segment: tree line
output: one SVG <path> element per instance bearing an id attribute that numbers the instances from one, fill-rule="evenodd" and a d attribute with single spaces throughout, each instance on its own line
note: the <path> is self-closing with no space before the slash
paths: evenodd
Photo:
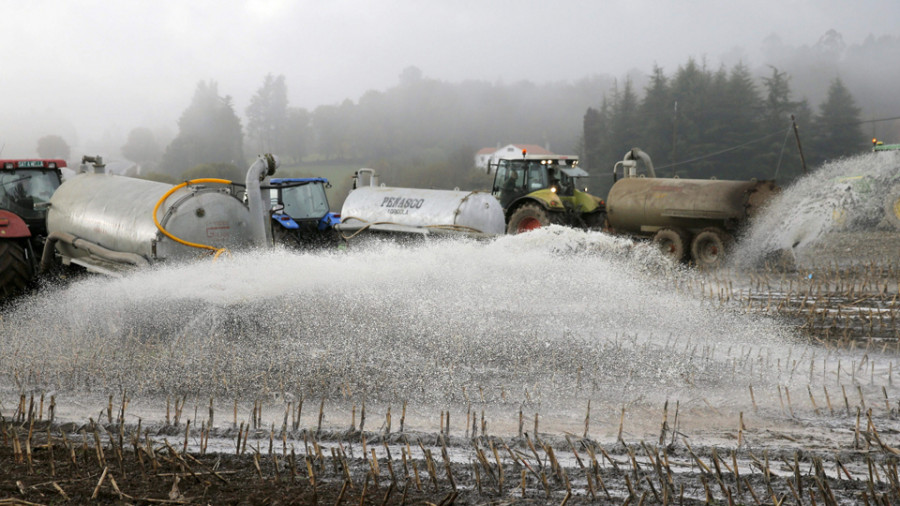
<path id="1" fill-rule="evenodd" d="M 180 115 L 177 135 L 144 127 L 132 129 L 120 153 L 157 178 L 181 180 L 186 170 L 223 176 L 229 170 L 239 175 L 257 153 L 271 152 L 280 155 L 286 167 L 368 166 L 398 176 L 390 184 L 443 187 L 483 185 L 485 179 L 472 176 L 473 155 L 479 148 L 517 143 L 539 144 L 559 154 L 580 154 L 591 174 L 608 176 L 614 163 L 631 147 L 640 147 L 650 154 L 663 175 L 690 177 L 776 178 L 782 183 L 801 174 L 800 156 L 790 119 L 794 117 L 809 169 L 823 161 L 865 149 L 868 137 L 884 134 L 886 142 L 900 142 L 900 121 L 878 122 L 873 118 L 897 115 L 895 84 L 900 78 L 900 67 L 890 64 L 900 57 L 900 36 L 870 36 L 860 44 L 845 44 L 840 34 L 830 29 L 813 45 L 791 46 L 772 35 L 763 41 L 764 60 L 773 66 L 750 69 L 740 62 L 740 51 L 722 56 L 732 64 L 712 68 L 691 58 L 668 75 L 662 68 L 630 71 L 624 80 L 600 74 L 572 82 L 562 81 L 545 83 L 467 81 L 451 83 L 425 77 L 417 67 L 404 69 L 393 87 L 368 91 L 357 99 L 307 109 L 288 103 L 288 84 L 283 75 L 266 75 L 248 104 L 237 104 L 211 80 L 197 83 L 191 103 Z M 60 136 L 46 136 L 37 146 L 41 156 L 68 156 L 68 146 Z M 859 102 L 869 114 L 861 123 Z M 115 159 L 117 153 L 106 151 L 107 159 Z"/>
<path id="2" fill-rule="evenodd" d="M 411 184 L 454 187 L 469 182 L 475 153 L 481 147 L 518 142 L 540 143 L 558 152 L 577 154 L 581 127 L 580 118 L 587 106 L 599 100 L 614 79 L 598 76 L 573 83 L 556 83 L 540 86 L 525 82 L 509 85 L 480 82 L 450 83 L 423 77 L 420 70 L 412 66 L 402 72 L 397 85 L 384 91 L 367 91 L 359 100 L 319 106 L 311 111 L 290 105 L 284 76 L 267 75 L 243 113 L 247 123 L 243 126 L 232 98 L 219 92 L 216 81 L 203 81 L 197 85 L 191 102 L 178 121 L 178 135 L 163 148 L 148 127 L 131 130 L 121 154 L 154 173 L 155 179 L 180 178 L 183 171 L 199 164 L 232 164 L 242 168 L 255 154 L 270 152 L 279 155 L 287 167 L 310 163 L 319 165 L 352 163 L 400 173 Z M 429 170 L 437 172 L 433 177 L 423 174 Z"/>
<path id="3" fill-rule="evenodd" d="M 801 151 L 805 156 L 806 164 L 811 167 L 830 159 L 859 153 L 867 147 L 867 140 L 862 133 L 859 108 L 840 78 L 833 78 L 823 101 L 814 112 L 806 100 L 794 100 L 789 76 L 773 66 L 759 86 L 747 66 L 738 64 L 729 69 L 721 67 L 714 71 L 690 59 L 669 77 L 659 67 L 654 69 L 641 99 L 629 79 L 623 85 L 614 87 L 598 107 L 590 107 L 584 115 L 583 153 L 585 165 L 596 170 L 603 168 L 610 172 L 615 163 L 632 147 L 639 147 L 650 154 L 659 175 L 700 178 L 741 179 L 755 178 L 789 180 L 803 173 Z"/>
<path id="4" fill-rule="evenodd" d="M 584 167 L 595 176 L 609 175 L 615 162 L 631 147 L 639 147 L 651 155 L 661 175 L 687 177 L 792 179 L 801 174 L 800 152 L 792 123 L 793 117 L 809 168 L 826 160 L 863 151 L 867 141 L 860 127 L 860 108 L 840 78 L 832 79 L 825 99 L 813 110 L 807 100 L 795 98 L 790 74 L 772 66 L 763 78 L 756 77 L 745 64 L 711 69 L 691 58 L 670 76 L 657 66 L 647 77 L 637 73 L 621 82 L 609 76 L 595 76 L 572 83 L 564 82 L 537 85 L 527 82 L 509 84 L 474 81 L 451 83 L 425 78 L 417 67 L 405 68 L 396 85 L 383 91 L 368 91 L 358 100 L 320 106 L 310 110 L 290 105 L 284 76 L 267 75 L 243 112 L 247 122 L 244 126 L 231 96 L 221 94 L 215 81 L 199 81 L 191 102 L 179 117 L 177 137 L 163 147 L 149 128 L 133 129 L 121 153 L 144 168 L 143 173 L 160 180 L 182 180 L 186 174 L 240 179 L 251 155 L 269 152 L 281 155 L 285 166 L 348 164 L 371 167 L 391 175 L 390 184 L 444 188 L 484 188 L 491 180 L 472 171 L 474 153 L 482 147 L 512 143 L 540 144 L 559 154 L 581 154 Z"/>

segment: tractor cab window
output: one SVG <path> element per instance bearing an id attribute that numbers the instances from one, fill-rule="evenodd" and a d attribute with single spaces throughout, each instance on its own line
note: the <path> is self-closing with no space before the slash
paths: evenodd
<path id="1" fill-rule="evenodd" d="M 59 178 L 55 172 L 49 171 L 20 169 L 12 171 L 0 171 L 0 209 L 7 209 L 21 215 L 24 218 L 41 218 L 41 210 L 35 210 L 35 205 L 48 202 L 53 194 L 60 184 Z"/>
<path id="2" fill-rule="evenodd" d="M 532 162 L 528 164 L 528 188 L 529 192 L 539 190 L 548 187 L 548 176 L 546 166 L 538 162 Z"/>
<path id="3" fill-rule="evenodd" d="M 525 190 L 526 173 L 525 168 L 521 163 L 512 163 L 508 160 L 501 160 L 497 169 L 497 173 L 495 178 L 494 193 L 498 198 L 502 205 L 506 205 L 524 192 Z"/>
<path id="4" fill-rule="evenodd" d="M 303 185 L 284 188 L 281 191 L 282 204 L 284 205 L 283 213 L 289 216 L 295 220 L 320 219 L 329 212 L 329 208 L 326 196 L 324 185 L 317 183 L 311 183 Z"/>
<path id="5" fill-rule="evenodd" d="M 559 176 L 559 194 L 562 195 L 569 196 L 573 195 L 576 184 L 576 178 L 571 177 L 563 171 L 558 171 Z"/>

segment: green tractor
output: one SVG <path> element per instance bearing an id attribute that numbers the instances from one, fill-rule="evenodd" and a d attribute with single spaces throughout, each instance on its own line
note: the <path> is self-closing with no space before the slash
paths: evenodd
<path id="1" fill-rule="evenodd" d="M 832 219 L 838 229 L 875 228 L 900 231 L 900 173 L 893 166 L 891 170 L 874 173 L 855 174 L 834 179 L 836 194 L 841 195 L 840 201 L 836 203 L 832 213 Z M 872 151 L 876 153 L 883 152 L 900 151 L 900 144 L 887 144 L 872 138 Z"/>
<path id="2" fill-rule="evenodd" d="M 894 179 L 893 185 L 888 192 L 883 203 L 883 210 L 885 214 L 885 220 L 895 229 L 900 231 L 900 181 Z M 900 151 L 900 144 L 885 144 L 873 137 L 873 152 L 892 151 Z"/>
<path id="3" fill-rule="evenodd" d="M 886 151 L 896 151 L 900 150 L 900 144 L 885 144 L 881 141 L 877 140 L 877 138 L 873 138 L 872 143 L 873 141 L 873 152 Z"/>
<path id="4" fill-rule="evenodd" d="M 495 174 L 492 192 L 504 209 L 508 234 L 517 234 L 553 224 L 592 229 L 600 229 L 604 226 L 606 215 L 603 200 L 577 188 L 578 179 L 589 176 L 587 172 L 578 167 L 578 157 L 569 155 L 529 155 L 524 150 L 521 157 L 512 159 L 502 159 L 488 165 L 488 171 Z"/>

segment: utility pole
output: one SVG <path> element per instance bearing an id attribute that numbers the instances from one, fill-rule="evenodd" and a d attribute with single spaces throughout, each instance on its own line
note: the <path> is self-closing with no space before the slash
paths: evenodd
<path id="1" fill-rule="evenodd" d="M 806 165 L 798 130 L 798 127 L 796 123 L 795 117 L 792 113 L 791 117 L 793 128 L 794 133 L 800 156 L 803 174 L 806 175 L 807 171 Z"/>
<path id="2" fill-rule="evenodd" d="M 672 150 L 671 163 L 675 164 L 676 160 L 676 155 L 677 133 L 677 101 L 674 102 L 673 121 L 673 133 Z M 673 165 L 672 174 L 673 179 L 676 175 L 676 170 Z"/>

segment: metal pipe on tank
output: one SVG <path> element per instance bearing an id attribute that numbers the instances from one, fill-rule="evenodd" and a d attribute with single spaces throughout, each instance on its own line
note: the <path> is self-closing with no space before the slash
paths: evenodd
<path id="1" fill-rule="evenodd" d="M 374 170 L 370 168 L 362 168 L 357 171 L 354 177 L 353 189 L 364 187 L 377 187 L 379 183 L 378 176 Z"/>
<path id="2" fill-rule="evenodd" d="M 84 155 L 79 169 L 79 173 L 84 173 L 91 172 L 90 166 L 93 167 L 92 173 L 104 174 L 106 165 L 103 161 L 102 156 L 92 156 Z"/>
<path id="3" fill-rule="evenodd" d="M 268 199 L 262 195 L 260 184 L 267 176 L 272 175 L 280 164 L 279 159 L 270 153 L 260 156 L 251 166 L 248 170 L 245 183 L 251 220 L 251 227 L 252 243 L 258 246 L 267 246 L 270 241 L 269 234 L 267 205 Z"/>
<path id="4" fill-rule="evenodd" d="M 45 243 L 41 261 L 41 267 L 42 271 L 48 271 L 53 265 L 53 252 L 57 242 L 61 241 L 74 247 L 82 249 L 98 257 L 117 263 L 123 263 L 141 267 L 150 266 L 149 262 L 143 257 L 133 253 L 113 251 L 91 242 L 78 238 L 71 234 L 58 231 L 49 234 Z"/>
<path id="5" fill-rule="evenodd" d="M 643 161 L 649 173 L 649 177 L 656 178 L 654 167 L 650 156 L 639 148 L 633 148 L 625 154 L 623 160 L 639 160 Z M 624 176 L 627 177 L 634 177 L 634 175 Z"/>

